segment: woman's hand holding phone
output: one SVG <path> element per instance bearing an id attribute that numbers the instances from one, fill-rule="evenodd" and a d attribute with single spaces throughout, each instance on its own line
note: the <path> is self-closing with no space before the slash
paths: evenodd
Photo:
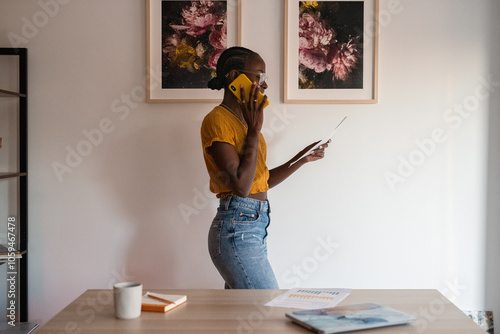
<path id="1" fill-rule="evenodd" d="M 230 83 L 229 87 L 231 91 L 236 97 L 243 115 L 243 117 L 247 124 L 249 130 L 255 130 L 260 132 L 262 128 L 263 118 L 263 110 L 269 103 L 267 96 L 263 95 L 258 84 L 256 82 L 252 82 L 243 72 L 234 81 Z"/>
<path id="2" fill-rule="evenodd" d="M 252 81 L 242 72 L 235 80 L 230 83 L 229 87 L 231 91 L 237 98 L 240 101 L 244 100 L 249 101 L 251 100 L 250 93 L 252 85 Z M 264 103 L 264 109 L 269 104 L 269 100 L 264 101 L 264 96 L 258 88 L 257 100 Z M 244 87 L 244 91 L 240 90 L 242 85 Z"/>
<path id="3" fill-rule="evenodd" d="M 260 103 L 259 100 L 259 94 L 262 94 L 259 89 L 257 83 L 254 82 L 249 88 L 250 90 L 249 94 L 246 94 L 245 88 L 244 84 L 240 85 L 240 96 L 244 98 L 239 100 L 239 104 L 244 118 L 247 124 L 249 131 L 253 130 L 254 131 L 260 132 L 262 128 L 263 124 L 263 111 L 267 101 L 267 96 L 265 96 Z M 246 100 L 245 96 L 248 96 L 248 101 Z"/>

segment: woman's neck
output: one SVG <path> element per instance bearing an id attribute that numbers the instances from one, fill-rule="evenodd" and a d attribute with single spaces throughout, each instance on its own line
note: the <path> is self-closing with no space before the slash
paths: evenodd
<path id="1" fill-rule="evenodd" d="M 228 99 L 224 98 L 220 105 L 226 109 L 236 117 L 246 126 L 246 122 L 240 109 L 239 103 L 234 99 Z"/>
<path id="2" fill-rule="evenodd" d="M 229 92 L 230 95 L 228 97 L 227 91 L 224 95 L 224 97 L 221 103 L 221 105 L 223 105 L 230 109 L 230 111 L 231 111 L 237 115 L 243 116 L 241 111 L 240 108 L 238 101 L 235 96 L 231 93 Z"/>

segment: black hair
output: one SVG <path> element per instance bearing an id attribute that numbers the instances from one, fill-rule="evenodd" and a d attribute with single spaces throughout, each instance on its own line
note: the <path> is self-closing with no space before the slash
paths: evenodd
<path id="1" fill-rule="evenodd" d="M 258 54 L 252 50 L 242 47 L 234 46 L 236 47 L 231 47 L 223 51 L 219 58 L 217 62 L 216 71 L 216 76 L 210 80 L 207 85 L 213 90 L 220 90 L 225 87 L 225 76 L 233 69 L 239 70 L 243 70 L 246 64 L 250 58 Z"/>

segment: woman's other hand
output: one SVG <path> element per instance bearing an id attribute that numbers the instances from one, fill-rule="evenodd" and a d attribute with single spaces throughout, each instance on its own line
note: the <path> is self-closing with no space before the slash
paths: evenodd
<path id="1" fill-rule="evenodd" d="M 321 145 L 316 149 L 314 150 L 309 154 L 297 161 L 297 162 L 306 163 L 316 161 L 321 159 L 324 158 L 325 154 L 325 150 L 328 146 L 328 144 L 332 141 L 330 140 L 326 143 Z M 295 161 L 318 143 L 319 141 L 309 145 L 297 154 L 292 161 Z"/>

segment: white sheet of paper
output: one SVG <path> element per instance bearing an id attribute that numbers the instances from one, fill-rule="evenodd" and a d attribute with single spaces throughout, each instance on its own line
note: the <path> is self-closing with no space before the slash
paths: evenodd
<path id="1" fill-rule="evenodd" d="M 315 309 L 333 307 L 348 296 L 351 293 L 352 289 L 340 288 L 325 289 L 311 288 L 294 288 L 265 304 L 265 306 L 276 307 L 281 307 L 303 309 Z"/>
<path id="2" fill-rule="evenodd" d="M 345 116 L 341 121 L 330 134 L 323 139 L 315 145 L 310 149 L 294 162 L 294 163 L 299 160 L 308 155 L 313 151 L 317 149 L 320 146 L 326 143 L 332 138 L 335 133 L 340 127 L 343 123 L 347 116 Z"/>

